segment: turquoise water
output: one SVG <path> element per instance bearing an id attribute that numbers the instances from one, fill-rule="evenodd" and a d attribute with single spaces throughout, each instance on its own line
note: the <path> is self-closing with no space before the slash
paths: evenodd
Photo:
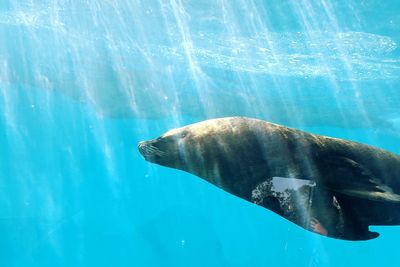
<path id="1" fill-rule="evenodd" d="M 0 266 L 267 266 L 396 266 L 399 262 L 397 254 L 400 227 L 371 227 L 382 235 L 377 239 L 364 242 L 353 242 L 330 239 L 306 231 L 271 212 L 244 201 L 208 184 L 195 176 L 145 162 L 137 150 L 137 142 L 155 137 L 169 129 L 208 118 L 238 115 L 254 117 L 312 132 L 371 144 L 399 154 L 400 134 L 400 58 L 400 4 L 396 1 L 260 1 L 156 0 L 17 1 L 5 0 L 0 3 L 0 165 Z"/>

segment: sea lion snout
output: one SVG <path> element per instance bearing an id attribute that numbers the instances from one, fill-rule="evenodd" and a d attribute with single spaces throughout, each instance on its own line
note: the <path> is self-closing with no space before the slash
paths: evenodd
<path id="1" fill-rule="evenodd" d="M 152 146 L 151 141 L 142 141 L 138 143 L 138 149 L 141 155 L 147 160 L 151 159 L 154 156 L 155 148 Z"/>
<path id="2" fill-rule="evenodd" d="M 139 152 L 143 155 L 144 151 L 145 151 L 146 145 L 147 142 L 145 141 L 140 141 L 138 144 L 138 148 Z"/>
<path id="3" fill-rule="evenodd" d="M 145 147 L 146 141 L 141 141 L 138 143 L 138 147 L 139 149 L 143 148 L 144 145 Z"/>
<path id="4" fill-rule="evenodd" d="M 165 156 L 166 154 L 166 152 L 161 150 L 160 149 L 157 145 L 157 140 L 152 140 L 148 141 L 142 141 L 138 143 L 138 149 L 140 153 L 144 158 L 146 160 L 151 162 L 155 162 L 156 160 L 161 158 Z"/>
<path id="5" fill-rule="evenodd" d="M 147 142 L 145 141 L 141 141 L 137 144 L 139 145 L 137 146 L 139 151 L 142 156 L 146 159 L 146 155 L 148 154 L 148 150 L 146 149 L 147 145 L 146 146 Z"/>

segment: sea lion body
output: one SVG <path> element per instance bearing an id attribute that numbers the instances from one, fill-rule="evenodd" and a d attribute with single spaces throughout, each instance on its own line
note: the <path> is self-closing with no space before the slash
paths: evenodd
<path id="1" fill-rule="evenodd" d="M 368 239 L 373 237 L 368 230 L 368 225 L 394 225 L 400 223 L 400 157 L 392 153 L 370 146 L 354 142 L 312 134 L 259 120 L 240 117 L 231 117 L 204 121 L 170 131 L 156 139 L 139 143 L 139 150 L 146 160 L 165 166 L 179 169 L 196 175 L 234 195 L 253 202 L 252 195 L 257 186 L 275 177 L 283 177 L 314 181 L 318 190 L 326 196 L 318 199 L 334 199 L 340 203 L 343 218 L 337 218 L 345 221 L 345 229 L 338 238 L 354 240 Z M 330 207 L 333 203 L 326 203 L 324 207 Z"/>

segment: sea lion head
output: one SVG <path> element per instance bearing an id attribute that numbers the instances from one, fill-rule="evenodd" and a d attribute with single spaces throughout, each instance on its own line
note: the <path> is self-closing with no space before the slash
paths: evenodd
<path id="1" fill-rule="evenodd" d="M 154 139 L 147 141 L 143 141 L 139 142 L 138 147 L 139 151 L 144 158 L 146 160 L 153 163 L 168 167 L 180 169 L 185 169 L 185 162 L 189 160 L 184 156 L 188 157 L 188 151 L 189 146 L 185 144 L 189 138 L 190 133 L 182 128 L 171 130 Z"/>
<path id="2" fill-rule="evenodd" d="M 213 119 L 189 125 L 184 127 L 171 130 L 157 138 L 139 143 L 138 148 L 140 152 L 147 161 L 168 167 L 182 170 L 198 176 L 214 184 L 227 190 L 234 187 L 239 187 L 239 183 L 243 183 L 243 177 L 258 177 L 265 174 L 266 168 L 257 168 L 257 166 L 265 165 L 263 155 L 258 136 L 261 130 L 252 120 L 236 117 L 231 118 Z"/>
<path id="3" fill-rule="evenodd" d="M 157 138 L 147 141 L 143 141 L 138 144 L 139 151 L 146 160 L 153 163 L 194 173 L 198 172 L 194 169 L 199 169 L 199 167 L 205 167 L 205 160 L 215 159 L 217 151 L 215 146 L 217 141 L 221 145 L 227 137 L 226 135 L 230 130 L 215 121 L 205 121 L 183 127 L 170 130 L 163 134 Z"/>

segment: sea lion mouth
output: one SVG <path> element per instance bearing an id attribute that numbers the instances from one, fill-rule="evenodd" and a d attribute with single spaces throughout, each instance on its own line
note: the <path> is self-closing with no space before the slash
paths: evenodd
<path id="1" fill-rule="evenodd" d="M 149 142 L 151 141 L 142 141 L 138 143 L 138 149 L 140 153 L 145 159 L 145 160 L 152 161 L 153 161 L 158 158 L 162 158 L 162 157 L 166 156 L 166 153 L 162 151 L 158 148 L 154 146 Z"/>

